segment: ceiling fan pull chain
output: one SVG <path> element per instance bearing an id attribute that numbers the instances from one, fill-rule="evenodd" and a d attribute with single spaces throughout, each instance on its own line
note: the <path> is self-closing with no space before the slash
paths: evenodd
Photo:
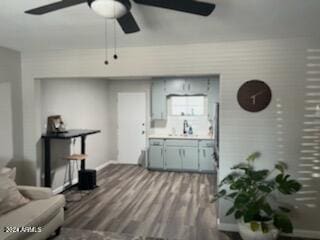
<path id="1" fill-rule="evenodd" d="M 113 57 L 115 60 L 118 59 L 117 50 L 117 41 L 116 22 L 116 20 L 118 19 L 114 18 L 113 26 L 114 30 L 113 28 L 114 32 L 114 53 Z M 113 8 L 114 12 L 114 16 L 116 16 L 115 2 L 113 5 L 114 10 Z"/>
<path id="2" fill-rule="evenodd" d="M 108 45 L 107 32 L 108 28 L 107 30 L 107 18 L 105 18 L 105 63 L 104 61 L 105 65 L 108 65 L 109 64 L 108 57 Z"/>
<path id="3" fill-rule="evenodd" d="M 117 50 L 117 43 L 116 28 L 116 19 L 114 19 L 114 53 L 113 57 L 114 59 L 118 59 Z"/>

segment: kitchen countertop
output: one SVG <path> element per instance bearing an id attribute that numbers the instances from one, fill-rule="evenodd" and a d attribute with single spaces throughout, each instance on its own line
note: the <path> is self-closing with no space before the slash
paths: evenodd
<path id="1" fill-rule="evenodd" d="M 186 136 L 182 135 L 149 135 L 148 138 L 151 139 L 182 139 L 199 140 L 214 140 L 214 137 L 206 135 L 190 135 Z"/>

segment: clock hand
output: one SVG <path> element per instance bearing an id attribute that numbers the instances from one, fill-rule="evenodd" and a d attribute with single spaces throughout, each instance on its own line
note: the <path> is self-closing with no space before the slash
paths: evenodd
<path id="1" fill-rule="evenodd" d="M 254 106 L 256 101 L 256 96 L 252 95 L 254 96 L 249 97 L 252 99 Z"/>
<path id="2" fill-rule="evenodd" d="M 259 92 L 254 95 L 250 96 L 252 97 L 250 98 L 258 96 L 264 93 L 266 90 L 263 90 Z"/>

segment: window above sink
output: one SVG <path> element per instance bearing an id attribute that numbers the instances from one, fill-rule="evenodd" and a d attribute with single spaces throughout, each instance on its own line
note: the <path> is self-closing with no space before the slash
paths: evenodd
<path id="1" fill-rule="evenodd" d="M 172 96 L 168 97 L 168 106 L 169 114 L 172 116 L 201 116 L 206 115 L 206 111 L 205 113 L 207 102 L 207 97 L 205 96 Z"/>

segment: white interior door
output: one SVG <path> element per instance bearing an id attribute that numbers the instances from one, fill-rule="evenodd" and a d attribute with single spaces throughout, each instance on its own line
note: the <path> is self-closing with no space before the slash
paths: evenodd
<path id="1" fill-rule="evenodd" d="M 136 92 L 132 93 L 118 93 L 118 148 L 118 161 L 122 163 L 137 164 L 144 158 L 146 143 L 146 94 L 143 92 Z"/>

